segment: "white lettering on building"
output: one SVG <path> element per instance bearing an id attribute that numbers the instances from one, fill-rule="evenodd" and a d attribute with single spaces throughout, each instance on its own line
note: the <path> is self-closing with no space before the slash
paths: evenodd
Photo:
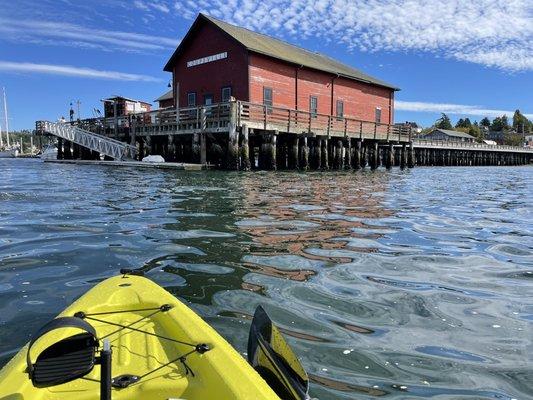
<path id="1" fill-rule="evenodd" d="M 187 62 L 187 67 L 190 68 L 199 65 L 219 60 L 227 58 L 227 52 L 222 52 L 224 53 L 220 53 L 213 55 L 208 56 L 190 61 Z"/>

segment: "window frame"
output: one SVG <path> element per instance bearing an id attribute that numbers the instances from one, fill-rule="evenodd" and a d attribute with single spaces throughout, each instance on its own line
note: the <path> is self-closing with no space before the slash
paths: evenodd
<path id="1" fill-rule="evenodd" d="M 375 123 L 379 125 L 379 124 L 383 123 L 381 122 L 382 116 L 382 111 L 381 107 L 376 107 L 375 110 Z"/>
<path id="2" fill-rule="evenodd" d="M 221 102 L 229 102 L 232 96 L 232 86 L 230 85 L 228 85 L 221 88 Z M 229 90 L 229 96 L 227 96 L 227 100 L 224 99 L 224 92 L 225 90 Z"/>
<path id="3" fill-rule="evenodd" d="M 314 95 L 310 95 L 309 98 L 309 111 L 312 118 L 317 118 L 318 116 L 318 96 Z M 313 100 L 315 103 L 315 107 L 314 110 L 312 106 L 313 104 Z"/>
<path id="4" fill-rule="evenodd" d="M 266 111 L 269 115 L 270 114 L 272 113 L 273 103 L 273 88 L 271 87 L 263 86 L 263 105 L 266 106 Z M 269 92 L 270 94 L 270 99 L 267 100 L 267 98 L 266 93 Z"/>
<path id="5" fill-rule="evenodd" d="M 197 92 L 188 92 L 187 95 L 187 107 L 196 107 L 197 105 Z M 191 104 L 190 100 L 190 96 L 193 95 L 194 97 L 194 104 Z"/>
<path id="6" fill-rule="evenodd" d="M 336 115 L 337 119 L 341 120 L 344 119 L 344 101 L 339 99 L 337 100 L 336 101 Z M 339 114 L 339 110 L 340 108 L 340 112 Z"/>

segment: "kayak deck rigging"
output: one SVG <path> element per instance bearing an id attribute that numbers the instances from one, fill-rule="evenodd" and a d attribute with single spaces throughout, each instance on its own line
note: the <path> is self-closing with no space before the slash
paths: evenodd
<path id="1" fill-rule="evenodd" d="M 188 356 L 195 353 L 203 354 L 211 349 L 206 343 L 195 344 L 140 329 L 134 327 L 134 325 L 151 318 L 158 313 L 163 313 L 172 309 L 172 305 L 168 304 L 164 304 L 158 307 L 154 307 L 131 310 L 115 310 L 103 312 L 90 313 L 86 313 L 82 311 L 77 312 L 73 315 L 78 318 L 118 327 L 119 328 L 98 338 L 100 340 L 110 340 L 111 337 L 120 333 L 125 330 L 129 330 L 143 334 L 153 336 L 159 339 L 166 340 L 193 348 L 185 353 L 177 356 L 164 364 L 146 372 L 142 375 L 123 374 L 112 379 L 112 386 L 116 388 L 125 388 L 140 381 L 144 378 L 166 367 L 179 361 L 184 366 L 186 376 L 190 374 L 194 377 L 195 373 L 186 362 Z M 150 311 L 151 313 L 142 317 L 127 325 L 94 317 L 135 312 L 136 313 Z"/>

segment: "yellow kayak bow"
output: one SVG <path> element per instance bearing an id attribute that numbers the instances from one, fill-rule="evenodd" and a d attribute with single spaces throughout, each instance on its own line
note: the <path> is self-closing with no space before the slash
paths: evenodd
<path id="1" fill-rule="evenodd" d="M 96 399 L 191 400 L 201 399 L 302 400 L 307 398 L 307 375 L 279 332 L 261 307 L 256 310 L 248 346 L 250 364 L 225 340 L 193 311 L 165 290 L 150 280 L 125 270 L 124 275 L 110 278 L 98 284 L 42 328 L 34 337 L 0 372 L 0 400 Z"/>

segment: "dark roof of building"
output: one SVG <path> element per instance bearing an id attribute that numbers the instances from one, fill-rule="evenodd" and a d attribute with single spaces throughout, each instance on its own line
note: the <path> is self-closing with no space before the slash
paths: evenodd
<path id="1" fill-rule="evenodd" d="M 268 56 L 294 64 L 355 80 L 381 86 L 395 90 L 401 90 L 395 86 L 366 74 L 348 65 L 342 63 L 322 54 L 313 52 L 272 37 L 233 25 L 204 14 L 200 14 L 189 31 L 192 31 L 194 26 L 200 21 L 207 21 L 213 24 L 250 51 Z M 166 71 L 172 72 L 171 64 L 181 49 L 181 43 L 163 69 Z M 189 32 L 182 42 L 183 44 L 189 34 Z"/>
<path id="2" fill-rule="evenodd" d="M 173 89 L 171 89 L 153 101 L 158 101 L 156 102 L 167 100 L 173 99 Z"/>
<path id="3" fill-rule="evenodd" d="M 466 133 L 459 131 L 450 130 L 442 129 L 434 129 L 431 133 L 437 131 L 442 133 L 448 136 L 466 138 L 474 139 L 476 138 Z"/>

